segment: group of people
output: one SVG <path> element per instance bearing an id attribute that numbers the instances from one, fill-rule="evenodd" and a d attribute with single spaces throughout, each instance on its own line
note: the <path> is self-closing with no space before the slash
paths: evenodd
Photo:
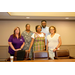
<path id="1" fill-rule="evenodd" d="M 9 47 L 9 51 L 8 51 L 10 54 L 10 56 L 14 56 L 15 51 L 24 50 L 27 52 L 29 52 L 29 59 L 32 59 L 32 55 L 33 51 L 48 51 L 49 53 L 49 57 L 52 59 L 54 59 L 55 53 L 55 51 L 59 49 L 59 48 L 62 43 L 60 35 L 56 33 L 56 28 L 53 26 L 47 27 L 46 24 L 46 20 L 42 20 L 41 23 L 41 25 L 37 25 L 35 28 L 36 32 L 32 32 L 30 29 L 30 24 L 26 24 L 25 28 L 26 26 L 26 30 L 23 31 L 21 35 L 20 29 L 21 28 L 17 27 L 14 29 L 14 33 L 9 37 L 8 41 Z"/>

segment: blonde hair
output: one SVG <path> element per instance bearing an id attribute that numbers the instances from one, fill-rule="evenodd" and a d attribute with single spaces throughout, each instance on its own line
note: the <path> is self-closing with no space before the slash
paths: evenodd
<path id="1" fill-rule="evenodd" d="M 56 33 L 56 27 L 55 26 L 51 26 L 49 27 L 49 31 L 50 33 L 50 28 L 53 27 L 55 31 L 53 32 Z"/>

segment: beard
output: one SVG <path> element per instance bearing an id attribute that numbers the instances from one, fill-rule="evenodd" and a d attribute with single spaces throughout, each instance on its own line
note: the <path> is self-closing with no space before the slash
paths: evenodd
<path id="1" fill-rule="evenodd" d="M 26 31 L 30 31 L 30 29 L 26 29 Z"/>
<path id="2" fill-rule="evenodd" d="M 43 29 L 44 28 L 46 27 L 46 25 L 44 26 L 42 24 Z"/>

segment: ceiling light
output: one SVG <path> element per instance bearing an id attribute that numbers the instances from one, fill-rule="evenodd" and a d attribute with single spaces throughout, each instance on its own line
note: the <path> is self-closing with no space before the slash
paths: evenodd
<path id="1" fill-rule="evenodd" d="M 64 18 L 67 19 L 69 19 L 69 17 Z"/>
<path id="2" fill-rule="evenodd" d="M 28 19 L 31 17 L 26 17 Z"/>

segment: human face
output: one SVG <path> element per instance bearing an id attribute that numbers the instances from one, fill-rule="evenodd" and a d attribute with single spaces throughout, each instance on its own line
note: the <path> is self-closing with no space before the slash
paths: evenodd
<path id="1" fill-rule="evenodd" d="M 15 34 L 19 34 L 20 30 L 19 32 L 19 28 L 18 27 L 15 31 Z"/>
<path id="2" fill-rule="evenodd" d="M 30 31 L 30 25 L 27 25 L 26 30 L 29 31 Z"/>
<path id="3" fill-rule="evenodd" d="M 39 32 L 41 32 L 41 27 L 39 25 L 37 28 L 37 32 L 41 33 Z"/>
<path id="4" fill-rule="evenodd" d="M 55 31 L 53 27 L 50 28 L 50 32 L 52 35 Z"/>
<path id="5" fill-rule="evenodd" d="M 44 20 L 41 24 L 44 29 L 46 26 L 46 22 Z"/>

